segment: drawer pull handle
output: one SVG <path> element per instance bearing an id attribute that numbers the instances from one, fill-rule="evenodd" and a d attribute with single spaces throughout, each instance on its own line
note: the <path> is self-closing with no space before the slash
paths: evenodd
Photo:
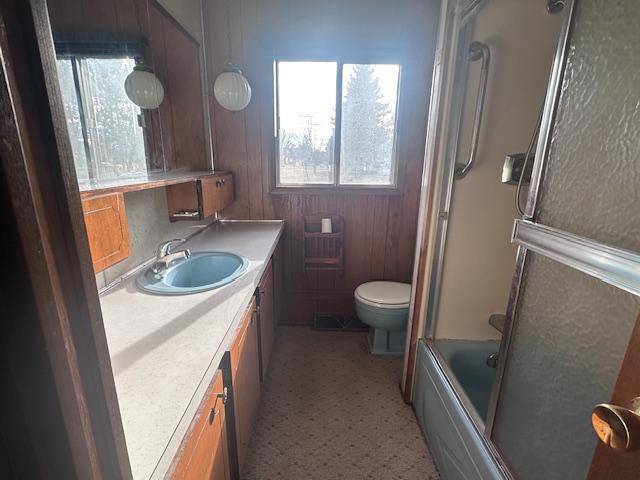
<path id="1" fill-rule="evenodd" d="M 212 407 L 209 413 L 208 422 L 211 425 L 213 422 L 215 418 L 215 416 L 219 414 L 219 410 L 216 410 L 215 407 L 213 409 Z"/>
<path id="2" fill-rule="evenodd" d="M 220 410 L 216 408 L 217 406 L 218 399 L 222 399 L 223 406 L 227 403 L 228 395 L 228 390 L 226 386 L 221 393 L 216 394 L 216 400 L 214 404 L 209 413 L 208 422 L 211 426 L 216 416 L 220 413 Z"/>

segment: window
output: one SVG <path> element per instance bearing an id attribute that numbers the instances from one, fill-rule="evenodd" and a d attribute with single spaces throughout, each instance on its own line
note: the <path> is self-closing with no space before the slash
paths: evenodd
<path id="1" fill-rule="evenodd" d="M 108 58 L 69 55 L 58 58 L 57 63 L 59 80 L 77 177 L 79 182 L 108 180 L 128 175 L 147 173 L 147 164 L 143 130 L 139 124 L 140 109 L 129 100 L 124 89 L 124 81 L 135 65 L 134 57 Z"/>
<path id="2" fill-rule="evenodd" d="M 277 163 L 277 186 L 370 186 L 393 187 L 396 183 L 395 143 L 400 66 L 396 64 L 354 64 L 333 62 L 276 61 Z"/>

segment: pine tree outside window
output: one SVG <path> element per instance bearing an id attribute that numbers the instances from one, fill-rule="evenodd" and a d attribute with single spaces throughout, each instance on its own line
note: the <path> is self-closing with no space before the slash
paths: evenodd
<path id="1" fill-rule="evenodd" d="M 394 64 L 358 64 L 333 62 L 276 61 L 276 146 L 277 152 L 276 187 L 360 187 L 395 188 L 397 166 L 395 148 L 400 65 Z"/>

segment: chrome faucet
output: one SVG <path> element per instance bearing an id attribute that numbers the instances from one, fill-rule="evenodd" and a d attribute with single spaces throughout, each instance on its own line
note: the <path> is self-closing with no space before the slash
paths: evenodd
<path id="1" fill-rule="evenodd" d="M 168 269 L 169 265 L 174 261 L 181 259 L 185 259 L 190 258 L 191 254 L 189 249 L 180 250 L 175 252 L 172 251 L 172 247 L 184 243 L 187 239 L 174 239 L 161 243 L 157 249 L 156 254 L 156 259 L 150 270 L 155 274 L 159 274 Z"/>

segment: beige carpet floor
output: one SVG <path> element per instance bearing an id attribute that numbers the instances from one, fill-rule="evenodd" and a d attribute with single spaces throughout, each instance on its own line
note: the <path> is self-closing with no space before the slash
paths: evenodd
<path id="1" fill-rule="evenodd" d="M 335 332 L 319 332 L 303 327 L 283 327 L 279 331 L 263 392 L 260 410 L 251 442 L 243 480 L 315 479 L 320 480 L 347 479 L 371 479 L 436 480 L 439 476 L 411 408 L 402 401 L 398 384 L 402 368 L 402 358 L 371 356 L 367 351 L 365 334 L 359 333 Z"/>

